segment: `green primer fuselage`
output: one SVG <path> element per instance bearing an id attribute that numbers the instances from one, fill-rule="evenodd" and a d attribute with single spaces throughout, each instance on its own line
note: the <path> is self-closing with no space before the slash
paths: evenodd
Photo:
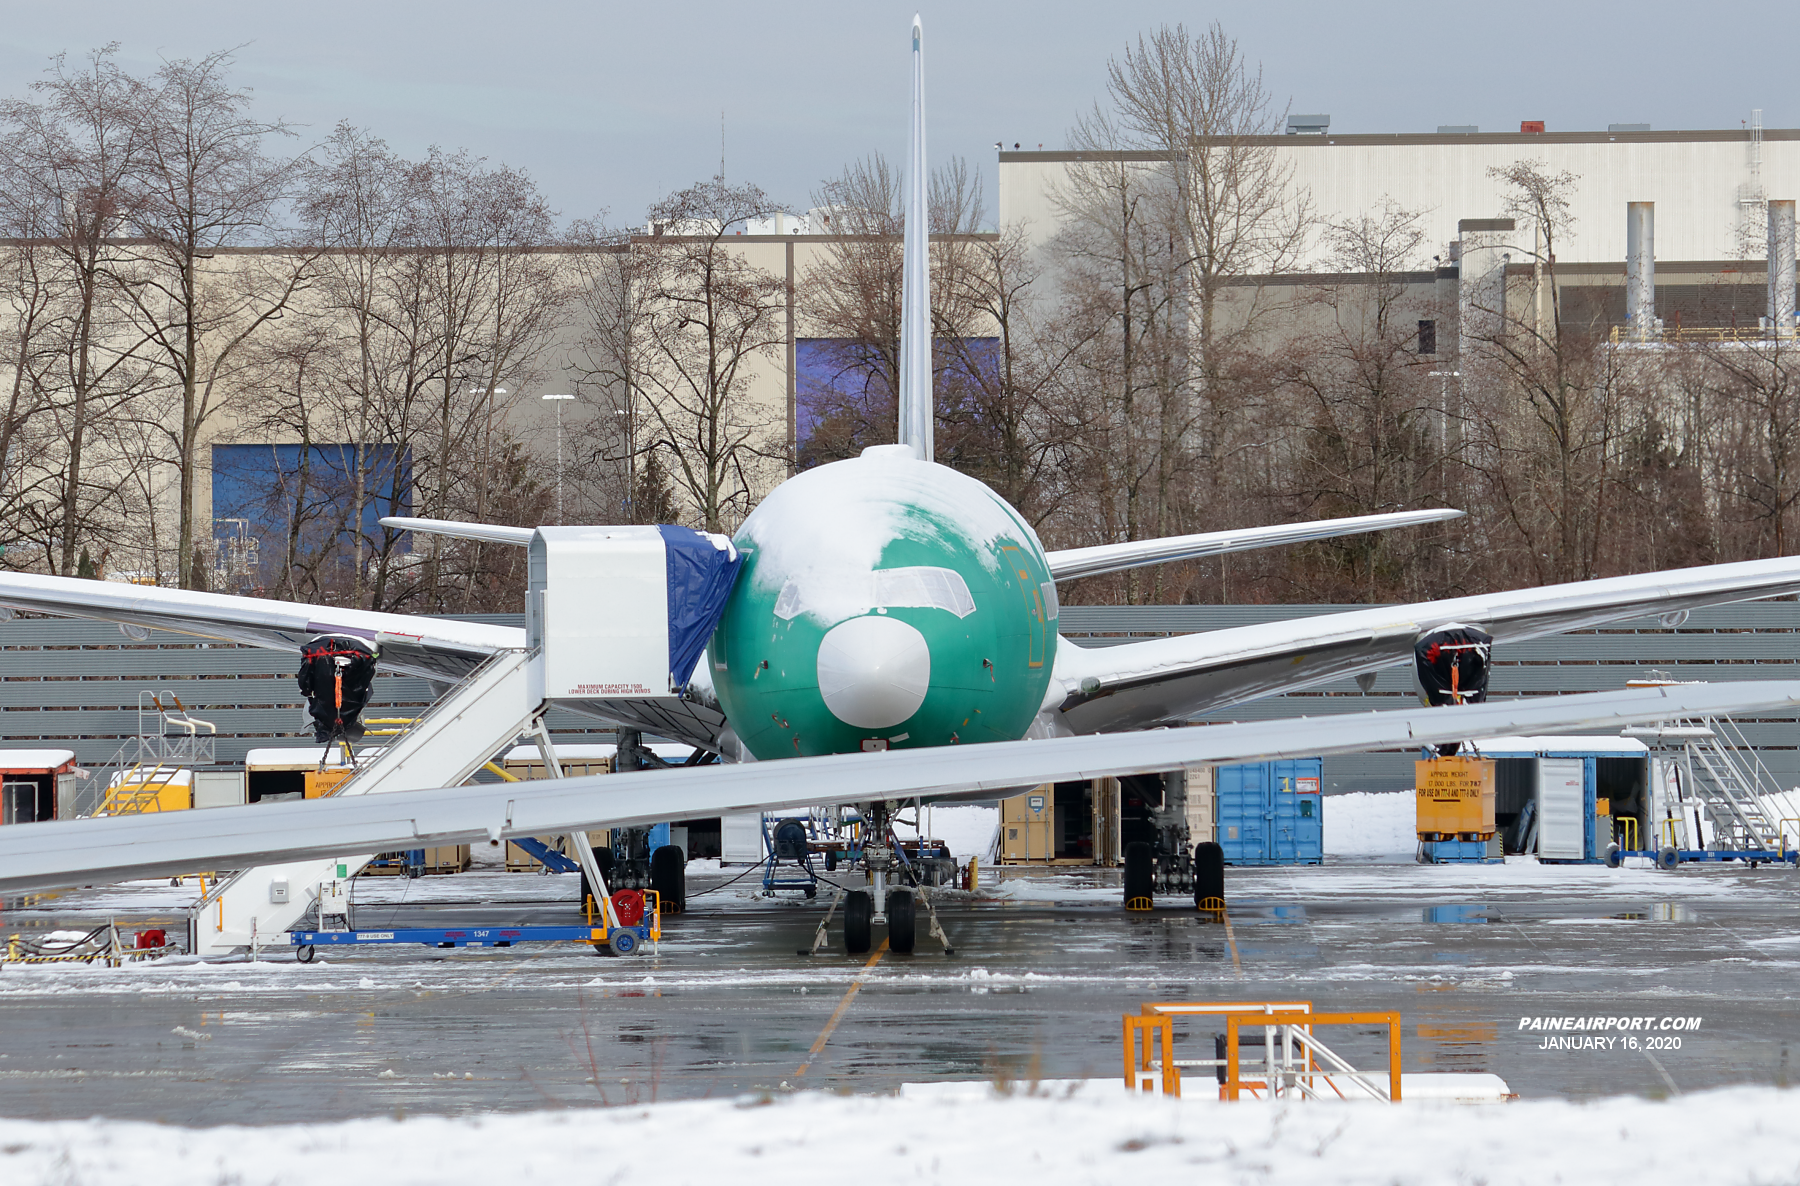
<path id="1" fill-rule="evenodd" d="M 734 540 L 746 559 L 705 659 L 730 726 L 758 760 L 882 749 L 1014 740 L 1023 737 L 1044 701 L 1055 653 L 1057 612 L 1052 578 L 1036 535 L 1012 507 L 982 483 L 943 467 L 896 455 L 892 449 L 810 470 L 781 485 L 750 515 Z M 924 692 L 914 711 L 892 724 L 847 724 L 821 691 L 820 647 L 832 628 L 861 616 L 891 617 L 917 630 L 929 652 L 929 677 L 909 695 Z M 884 604 L 879 570 L 950 570 L 966 584 L 967 596 L 955 609 L 920 604 Z M 934 571 L 927 574 L 936 588 L 949 579 Z"/>

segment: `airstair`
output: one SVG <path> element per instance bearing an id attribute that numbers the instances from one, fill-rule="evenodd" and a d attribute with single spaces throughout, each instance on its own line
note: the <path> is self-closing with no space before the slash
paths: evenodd
<path id="1" fill-rule="evenodd" d="M 500 651 L 423 714 L 393 736 L 383 738 L 384 746 L 332 792 L 336 797 L 460 785 L 533 724 L 533 713 L 527 709 L 526 650 Z M 311 914 L 321 886 L 351 879 L 374 857 L 372 853 L 255 867 L 231 875 L 206 894 L 190 913 L 189 952 L 202 955 L 219 955 L 242 949 L 289 946 L 286 932 Z"/>
<path id="2" fill-rule="evenodd" d="M 216 762 L 216 726 L 190 715 L 172 691 L 144 691 L 139 693 L 137 735 L 124 743 L 96 776 L 88 780 L 75 807 L 76 817 L 130 815 L 163 809 L 164 793 L 194 766 Z"/>

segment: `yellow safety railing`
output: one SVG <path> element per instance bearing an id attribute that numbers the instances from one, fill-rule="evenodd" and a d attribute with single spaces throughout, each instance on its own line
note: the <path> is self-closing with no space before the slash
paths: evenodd
<path id="1" fill-rule="evenodd" d="M 1778 824 L 1780 852 L 1784 859 L 1790 850 L 1787 842 L 1788 830 L 1787 825 L 1791 823 L 1795 824 L 1796 848 L 1800 848 L 1800 817 L 1790 816 L 1779 818 Z"/>
<path id="2" fill-rule="evenodd" d="M 1677 842 L 1676 829 L 1685 826 L 1682 820 L 1671 818 L 1665 818 L 1659 822 L 1659 835 L 1664 845 L 1679 848 Z"/>
<path id="3" fill-rule="evenodd" d="M 1623 840 L 1621 847 L 1628 851 L 1640 851 L 1638 844 L 1639 836 L 1639 822 L 1635 816 L 1621 816 L 1616 818 Z"/>
<path id="4" fill-rule="evenodd" d="M 1179 1097 L 1181 1093 L 1180 1065 L 1217 1066 L 1217 1059 L 1177 1061 L 1173 1057 L 1173 1019 L 1177 1016 L 1223 1016 L 1238 1012 L 1255 1011 L 1262 1015 L 1310 1013 L 1312 1003 L 1304 1001 L 1280 1001 L 1276 1002 L 1145 1002 L 1138 1015 L 1122 1014 L 1124 1082 L 1129 1091 L 1155 1092 L 1160 1084 L 1162 1094 Z"/>
<path id="5" fill-rule="evenodd" d="M 1639 341 L 1688 342 L 1780 342 L 1791 343 L 1795 340 L 1795 331 L 1791 328 L 1778 334 L 1767 326 L 1694 327 L 1672 326 L 1641 331 L 1629 326 L 1613 326 L 1608 334 L 1612 345 Z"/>

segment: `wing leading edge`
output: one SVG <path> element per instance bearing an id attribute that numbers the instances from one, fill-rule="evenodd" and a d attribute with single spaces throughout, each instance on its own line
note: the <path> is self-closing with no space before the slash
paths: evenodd
<path id="1" fill-rule="evenodd" d="M 1682 717 L 1795 708 L 1800 702 L 1800 681 L 1748 681 L 1718 685 L 1686 685 L 1506 701 L 1463 707 L 1402 710 L 1294 720 L 859 754 L 498 785 L 484 785 L 125 817 L 14 825 L 0 830 L 0 891 L 6 892 L 375 851 L 465 843 L 750 811 L 787 809 L 859 799 L 995 795 L 1023 785 L 1174 769 L 1193 763 L 1329 754 L 1495 736 L 1607 728 Z"/>
<path id="2" fill-rule="evenodd" d="M 359 636 L 381 646 L 381 667 L 438 681 L 459 681 L 494 654 L 525 647 L 525 632 L 518 628 L 121 583 L 0 572 L 0 607 L 109 621 L 268 648 L 298 651 L 309 638 L 326 632 Z"/>
<path id="3" fill-rule="evenodd" d="M 1274 546 L 1306 542 L 1460 518 L 1466 513 L 1448 508 L 1361 516 L 1152 539 L 1047 552 L 1046 559 L 1053 578 L 1060 581 L 1151 565 Z"/>
<path id="4" fill-rule="evenodd" d="M 1408 662 L 1419 635 L 1455 622 L 1476 625 L 1504 644 L 1652 614 L 1674 615 L 1688 609 L 1800 593 L 1800 557 L 1782 557 L 1355 611 L 1102 647 L 1082 647 L 1065 638 L 1059 643 L 1053 687 L 1060 725 L 1075 733 L 1106 732 L 1183 721 L 1206 711 Z"/>

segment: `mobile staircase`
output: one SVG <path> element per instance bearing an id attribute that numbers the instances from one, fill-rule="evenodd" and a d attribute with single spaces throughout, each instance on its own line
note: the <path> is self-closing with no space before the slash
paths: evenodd
<path id="1" fill-rule="evenodd" d="M 133 815 L 162 809 L 162 795 L 186 769 L 216 761 L 216 726 L 189 714 L 173 691 L 141 691 L 137 711 L 137 735 L 126 741 L 98 773 L 87 781 L 75 810 L 76 817 Z"/>
<path id="2" fill-rule="evenodd" d="M 1783 832 L 1783 821 L 1769 811 L 1769 799 L 1783 790 L 1737 724 L 1728 718 L 1711 716 L 1685 719 L 1624 731 L 1651 744 L 1658 752 L 1652 775 L 1652 835 L 1640 838 L 1628 835 L 1625 846 L 1616 855 L 1649 855 L 1665 868 L 1687 861 L 1745 860 L 1758 862 L 1795 859 Z"/>
<path id="3" fill-rule="evenodd" d="M 334 796 L 370 794 L 460 785 L 534 725 L 534 714 L 526 708 L 526 650 L 499 651 L 423 714 L 383 738 L 383 749 L 356 767 L 354 774 L 332 790 Z M 376 854 L 353 854 L 332 859 L 299 861 L 244 869 L 222 880 L 190 911 L 188 951 L 205 956 L 289 946 L 287 932 L 313 913 L 322 887 L 349 882 Z"/>

